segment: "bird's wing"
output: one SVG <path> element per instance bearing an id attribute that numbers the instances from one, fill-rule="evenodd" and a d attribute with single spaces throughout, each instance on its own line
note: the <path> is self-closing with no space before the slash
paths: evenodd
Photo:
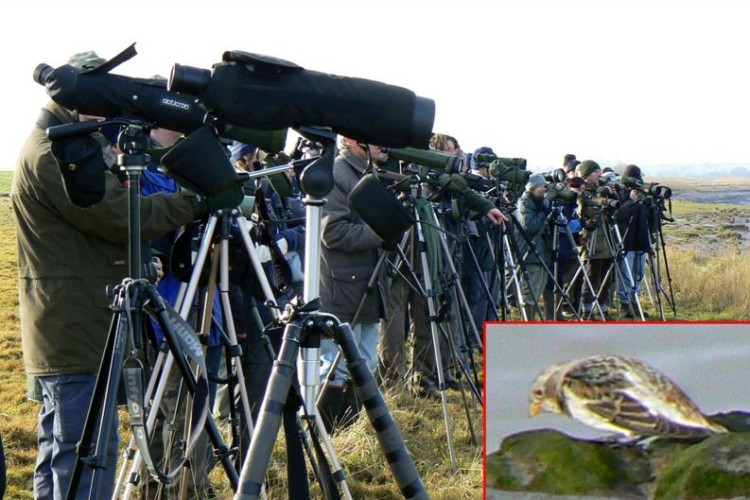
<path id="1" fill-rule="evenodd" d="M 616 358 L 609 358 L 605 360 L 593 360 L 575 367 L 567 373 L 564 384 L 567 390 L 580 400 L 586 408 L 598 417 L 633 434 L 688 436 L 706 435 L 712 432 L 706 429 L 709 425 L 693 402 L 670 380 L 646 365 L 635 360 L 623 360 Z"/>
<path id="2" fill-rule="evenodd" d="M 637 360 L 633 360 L 636 369 L 626 372 L 625 376 L 630 382 L 630 388 L 626 390 L 629 396 L 637 400 L 660 418 L 668 422 L 670 426 L 676 426 L 674 430 L 680 434 L 686 434 L 695 435 L 696 431 L 700 434 L 712 433 L 706 429 L 720 432 L 724 430 L 707 420 L 699 408 L 687 394 L 674 382 L 668 377 Z"/>
<path id="3" fill-rule="evenodd" d="M 622 428 L 623 432 L 637 434 L 652 433 L 656 424 L 656 420 L 647 407 L 643 406 L 638 400 L 630 396 L 627 391 L 632 385 L 619 370 L 612 370 L 610 366 L 604 364 L 586 363 L 573 368 L 567 373 L 563 384 L 569 398 L 575 398 L 580 405 L 600 419 L 610 423 L 615 427 Z"/>

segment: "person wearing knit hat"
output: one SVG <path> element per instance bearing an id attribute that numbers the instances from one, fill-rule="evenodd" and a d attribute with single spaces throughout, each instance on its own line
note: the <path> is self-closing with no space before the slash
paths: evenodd
<path id="1" fill-rule="evenodd" d="M 544 186 L 546 187 L 547 185 L 546 179 L 544 178 L 543 174 L 539 173 L 535 173 L 530 176 L 528 181 L 525 186 L 525 191 L 530 192 L 539 187 Z"/>
<path id="2" fill-rule="evenodd" d="M 531 175 L 525 187 L 525 191 L 518 201 L 519 222 L 528 238 L 519 238 L 519 246 L 518 259 L 523 258 L 526 265 L 528 278 L 521 283 L 521 294 L 525 316 L 527 320 L 533 320 L 537 314 L 540 319 L 544 319 L 541 306 L 541 298 L 547 282 L 547 275 L 543 262 L 549 266 L 551 259 L 552 234 L 547 218 L 550 212 L 550 203 L 545 197 L 547 190 L 547 184 L 543 174 L 536 173 Z"/>
<path id="3" fill-rule="evenodd" d="M 599 171 L 601 174 L 601 169 L 598 163 L 592 160 L 585 160 L 577 167 L 580 173 L 580 177 L 586 181 L 587 183 L 591 181 L 586 179 L 593 173 Z"/>
<path id="4" fill-rule="evenodd" d="M 581 219 L 584 227 L 581 238 L 581 243 L 586 263 L 586 271 L 594 291 L 588 285 L 584 287 L 583 293 L 584 305 L 584 318 L 593 319 L 594 315 L 599 315 L 605 320 L 611 320 L 608 312 L 609 288 L 612 280 L 607 278 L 607 272 L 614 257 L 608 241 L 608 235 L 611 224 L 611 214 L 594 201 L 598 198 L 599 179 L 602 173 L 600 166 L 594 160 L 584 160 L 578 168 L 584 183 L 585 190 L 579 201 Z M 599 307 L 594 308 L 597 301 Z"/>

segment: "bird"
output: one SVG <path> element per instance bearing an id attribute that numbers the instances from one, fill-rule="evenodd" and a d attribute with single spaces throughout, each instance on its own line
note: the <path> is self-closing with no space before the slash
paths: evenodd
<path id="1" fill-rule="evenodd" d="M 728 432 L 726 428 L 709 420 L 679 386 L 664 374 L 640 360 L 622 355 L 596 355 L 551 365 L 540 373 L 532 385 L 530 395 L 530 416 L 535 416 L 544 411 L 565 415 L 592 427 L 621 435 L 627 439 L 635 439 L 657 437 L 684 438 L 696 438 L 707 437 L 714 434 Z"/>

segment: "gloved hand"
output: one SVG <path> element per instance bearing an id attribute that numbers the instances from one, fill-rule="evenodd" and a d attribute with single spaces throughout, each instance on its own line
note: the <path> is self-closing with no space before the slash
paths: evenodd
<path id="1" fill-rule="evenodd" d="M 204 213 L 209 214 L 222 209 L 239 207 L 244 197 L 243 187 L 237 186 L 221 193 L 217 196 L 213 197 L 203 197 L 199 202 Z"/>

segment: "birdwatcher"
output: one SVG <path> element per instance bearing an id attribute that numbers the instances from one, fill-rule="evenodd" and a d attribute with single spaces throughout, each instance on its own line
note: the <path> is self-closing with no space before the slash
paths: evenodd
<path id="1" fill-rule="evenodd" d="M 535 173 L 530 176 L 518 204 L 519 220 L 521 226 L 531 241 L 531 248 L 524 237 L 518 238 L 519 246 L 519 259 L 524 258 L 529 278 L 521 283 L 521 295 L 523 299 L 527 319 L 546 319 L 538 315 L 537 304 L 542 311 L 542 297 L 548 277 L 543 262 L 549 267 L 551 256 L 551 230 L 547 220 L 550 210 L 550 202 L 545 197 L 548 187 L 543 174 Z"/>
<path id="2" fill-rule="evenodd" d="M 621 318 L 632 319 L 642 313 L 645 318 L 649 314 L 640 308 L 640 304 L 636 299 L 641 290 L 641 285 L 644 278 L 647 255 L 652 251 L 649 222 L 649 212 L 654 208 L 652 199 L 645 196 L 635 188 L 623 192 L 620 205 L 615 213 L 615 219 L 618 225 L 621 238 L 624 257 L 619 263 L 621 270 L 621 278 L 618 282 L 617 293 L 619 300 L 619 313 Z M 630 164 L 624 170 L 622 176 L 642 183 L 643 177 L 641 169 L 636 165 Z"/>
<path id="3" fill-rule="evenodd" d="M 44 107 L 20 152 L 13 177 L 10 195 L 17 229 L 20 327 L 25 371 L 40 388 L 42 401 L 38 422 L 38 452 L 33 480 L 34 497 L 55 500 L 65 498 L 77 458 L 76 446 L 81 438 L 112 319 L 106 286 L 119 284 L 128 274 L 128 192 L 117 177 L 109 171 L 101 150 L 111 148 L 99 132 L 79 140 L 88 147 L 94 139 L 89 172 L 105 175 L 102 200 L 85 208 L 73 203 L 67 193 L 61 172 L 45 132 L 48 127 L 91 119 L 51 101 Z M 199 201 L 194 194 L 181 191 L 171 194 L 155 194 L 142 199 L 142 238 L 147 239 L 157 237 L 207 213 L 209 200 Z M 109 465 L 103 472 L 102 490 L 95 494 L 96 498 L 110 498 L 113 490 L 118 446 L 117 419 L 115 411 L 111 441 L 106 444 Z M 93 51 L 75 54 L 67 63 L 79 70 L 96 67 L 106 62 Z M 76 498 L 88 498 L 93 469 L 85 465 Z"/>
<path id="4" fill-rule="evenodd" d="M 585 160 L 578 167 L 580 175 L 584 182 L 585 190 L 583 194 L 579 199 L 579 207 L 583 228 L 581 239 L 583 258 L 586 263 L 586 271 L 594 290 L 584 285 L 583 298 L 584 303 L 583 308 L 584 318 L 601 317 L 606 320 L 611 319 L 608 312 L 610 279 L 605 280 L 607 272 L 613 258 L 608 232 L 611 221 L 611 214 L 597 201 L 599 197 L 598 188 L 602 171 L 598 163 L 592 160 Z M 595 301 L 599 304 L 601 311 L 594 307 Z"/>

